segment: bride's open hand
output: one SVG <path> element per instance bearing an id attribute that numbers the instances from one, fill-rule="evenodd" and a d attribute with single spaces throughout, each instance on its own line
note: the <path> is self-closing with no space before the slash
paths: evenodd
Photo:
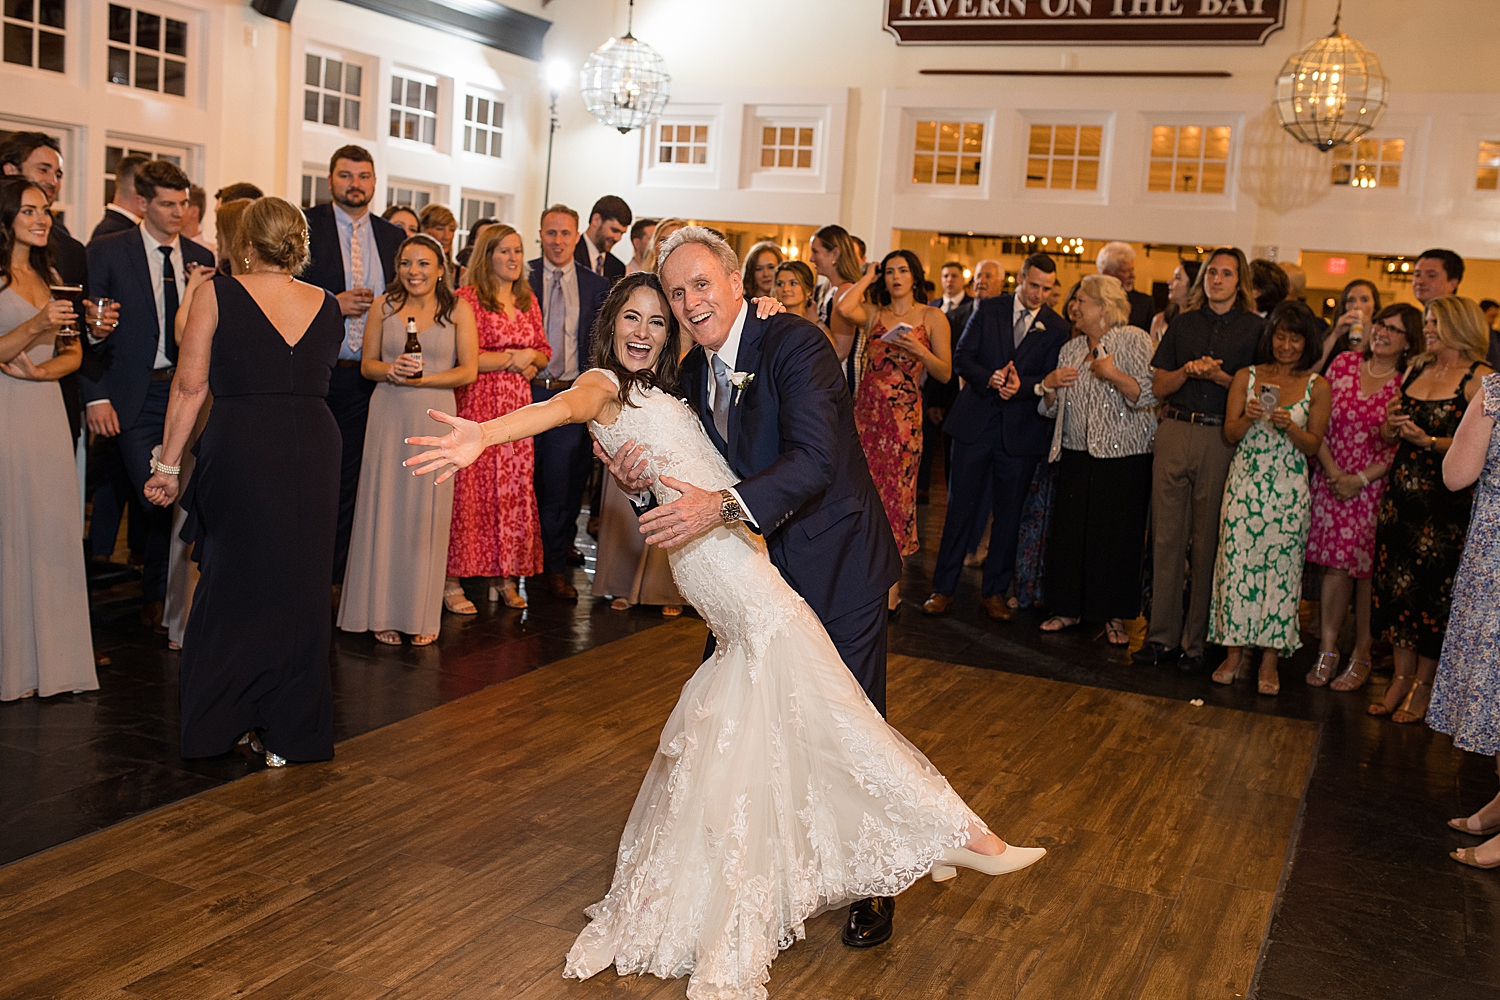
<path id="1" fill-rule="evenodd" d="M 484 450 L 482 425 L 474 421 L 430 409 L 426 412 L 432 419 L 451 425 L 453 429 L 443 437 L 419 436 L 406 438 L 404 443 L 433 449 L 406 460 L 403 465 L 407 467 L 422 465 L 413 471 L 413 475 L 422 475 L 438 470 L 435 485 L 444 483 L 459 470 L 473 464 Z"/>

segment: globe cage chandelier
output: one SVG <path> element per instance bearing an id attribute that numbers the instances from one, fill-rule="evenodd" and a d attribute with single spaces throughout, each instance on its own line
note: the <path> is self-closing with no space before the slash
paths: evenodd
<path id="1" fill-rule="evenodd" d="M 1358 42 L 1349 38 L 1339 29 L 1343 0 L 1339 0 L 1332 33 L 1290 57 L 1277 75 L 1275 105 L 1283 128 L 1298 140 L 1325 151 L 1348 144 L 1372 130 L 1387 105 L 1388 82 L 1378 58 Z"/>
<path id="2" fill-rule="evenodd" d="M 632 35 L 634 0 L 630 0 L 630 11 L 626 34 L 619 38 L 610 38 L 585 61 L 580 74 L 580 89 L 586 107 L 600 123 L 617 129 L 623 134 L 646 125 L 658 117 L 669 100 L 670 77 L 661 56 L 650 46 Z"/>

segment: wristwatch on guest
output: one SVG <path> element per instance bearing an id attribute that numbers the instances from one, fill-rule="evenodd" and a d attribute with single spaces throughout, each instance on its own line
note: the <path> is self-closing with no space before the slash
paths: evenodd
<path id="1" fill-rule="evenodd" d="M 729 489 L 720 490 L 720 495 L 722 499 L 720 514 L 724 524 L 732 526 L 734 523 L 745 519 L 744 511 L 740 503 Z"/>

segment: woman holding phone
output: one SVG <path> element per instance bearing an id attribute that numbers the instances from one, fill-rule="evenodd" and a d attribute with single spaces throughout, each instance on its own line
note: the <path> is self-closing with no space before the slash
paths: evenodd
<path id="1" fill-rule="evenodd" d="M 1262 649 L 1257 688 L 1265 696 L 1279 693 L 1278 657 L 1301 648 L 1298 615 L 1305 547 L 1311 518 L 1307 460 L 1319 453 L 1329 420 L 1332 399 L 1327 382 L 1313 370 L 1321 357 L 1321 334 L 1312 312 L 1301 302 L 1287 301 L 1272 309 L 1257 349 L 1257 362 L 1235 373 L 1228 396 L 1223 435 L 1237 446 L 1225 484 L 1208 640 L 1227 647 L 1227 660 L 1212 676 L 1216 683 L 1228 685 L 1248 670 L 1247 647 Z"/>

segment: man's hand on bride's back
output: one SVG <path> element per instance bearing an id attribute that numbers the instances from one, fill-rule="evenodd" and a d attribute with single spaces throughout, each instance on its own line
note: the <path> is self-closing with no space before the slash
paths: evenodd
<path id="1" fill-rule="evenodd" d="M 640 531 L 646 535 L 645 543 L 664 547 L 680 545 L 707 529 L 724 523 L 721 514 L 723 499 L 718 491 L 705 490 L 664 475 L 661 480 L 664 485 L 681 493 L 677 500 L 649 511 L 640 517 Z"/>
<path id="2" fill-rule="evenodd" d="M 420 465 L 412 473 L 419 476 L 438 470 L 435 484 L 444 483 L 459 470 L 472 464 L 484 450 L 484 433 L 480 423 L 430 409 L 426 412 L 433 419 L 450 425 L 453 429 L 443 437 L 419 436 L 406 438 L 405 443 L 432 449 L 406 460 L 402 465 L 409 467 Z"/>
<path id="3" fill-rule="evenodd" d="M 638 496 L 650 489 L 653 481 L 650 475 L 645 445 L 628 440 L 616 451 L 615 456 L 610 456 L 596 440 L 593 445 L 594 454 L 604 463 L 623 491 L 629 496 Z"/>

